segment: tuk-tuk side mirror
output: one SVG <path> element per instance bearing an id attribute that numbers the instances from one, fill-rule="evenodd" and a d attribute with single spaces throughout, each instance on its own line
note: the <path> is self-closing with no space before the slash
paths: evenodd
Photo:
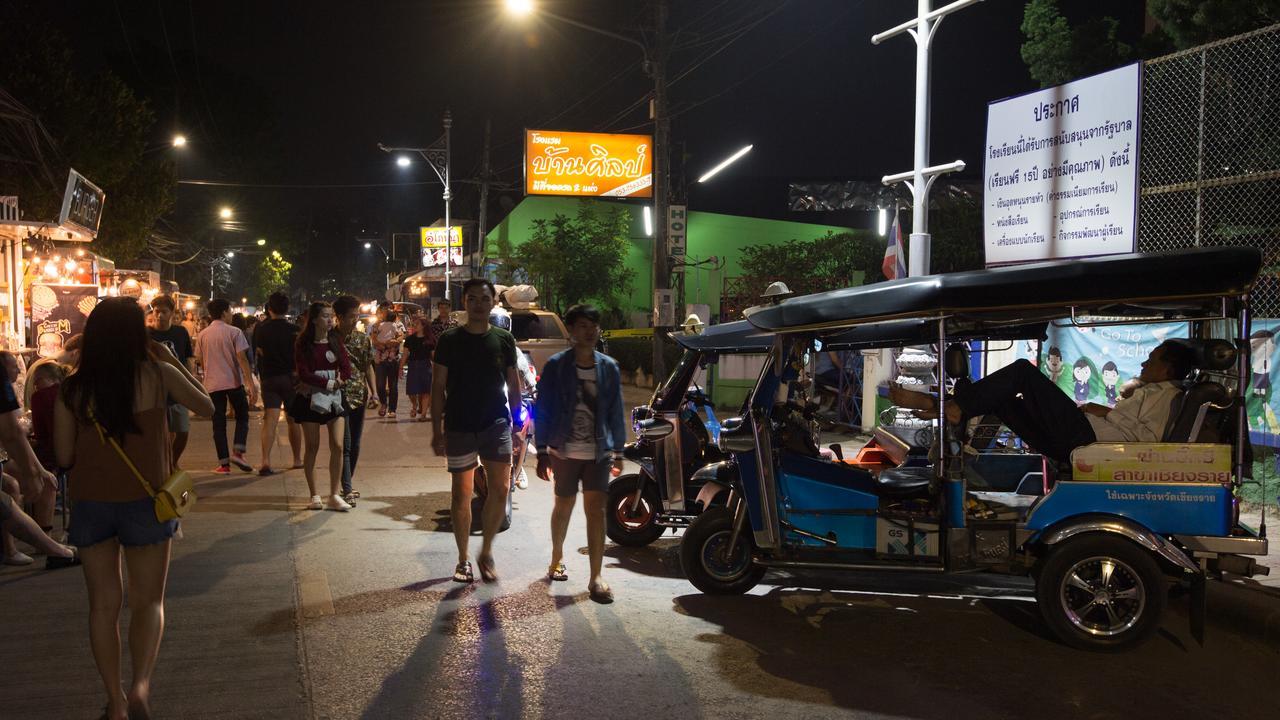
<path id="1" fill-rule="evenodd" d="M 674 423 L 664 418 L 656 417 L 639 421 L 636 427 L 637 435 L 645 439 L 652 441 L 660 440 L 670 435 L 674 430 Z"/>

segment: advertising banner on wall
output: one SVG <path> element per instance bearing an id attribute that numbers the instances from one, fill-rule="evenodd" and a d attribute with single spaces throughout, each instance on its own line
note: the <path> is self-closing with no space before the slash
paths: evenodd
<path id="1" fill-rule="evenodd" d="M 423 267 L 445 266 L 447 259 L 452 265 L 459 266 L 464 264 L 462 234 L 461 226 L 420 227 L 422 262 Z"/>
<path id="2" fill-rule="evenodd" d="M 82 332 L 87 318 L 97 304 L 99 287 L 95 285 L 56 285 L 36 284 L 31 287 L 32 329 L 31 335 L 40 357 L 54 357 L 61 353 L 67 340 L 72 336 Z"/>
<path id="3" fill-rule="evenodd" d="M 1154 348 L 1168 338 L 1188 338 L 1190 329 L 1188 323 L 1158 323 L 1154 324 L 1093 327 L 1049 327 L 1046 340 L 1042 344 L 1038 361 L 1041 371 L 1078 404 L 1090 402 L 1113 407 L 1119 398 L 1119 392 L 1125 383 L 1140 375 L 1142 364 Z M 1020 355 L 1037 362 L 1035 343 L 1020 342 Z"/>
<path id="4" fill-rule="evenodd" d="M 1252 329 L 1250 344 L 1251 375 L 1246 400 L 1246 405 L 1253 444 L 1275 447 L 1280 446 L 1280 393 L 1274 392 L 1274 387 L 1280 383 L 1280 356 L 1277 352 L 1277 337 L 1280 333 L 1280 319 L 1254 319 L 1251 324 Z"/>
<path id="5" fill-rule="evenodd" d="M 526 130 L 525 149 L 525 195 L 535 195 L 648 198 L 652 196 L 652 137 L 648 135 L 592 133 L 537 130 Z"/>
<path id="6" fill-rule="evenodd" d="M 1061 258 L 1081 257 L 1133 252 L 1136 246 L 1137 175 L 1141 92 L 1141 66 L 1137 63 L 1052 88 L 989 103 L 984 161 L 984 242 L 987 266 Z"/>

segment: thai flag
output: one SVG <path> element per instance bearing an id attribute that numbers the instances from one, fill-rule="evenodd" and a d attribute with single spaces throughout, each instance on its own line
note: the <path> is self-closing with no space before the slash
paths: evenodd
<path id="1" fill-rule="evenodd" d="M 905 254 L 902 243 L 901 230 L 896 207 L 895 212 L 882 265 L 882 272 L 887 280 L 891 280 L 906 277 L 907 273 L 905 262 Z"/>

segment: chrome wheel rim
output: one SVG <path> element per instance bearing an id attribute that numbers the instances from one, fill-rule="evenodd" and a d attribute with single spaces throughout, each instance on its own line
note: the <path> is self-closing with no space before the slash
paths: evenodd
<path id="1" fill-rule="evenodd" d="M 1095 556 L 1078 561 L 1063 575 L 1058 594 L 1063 611 L 1074 627 L 1087 634 L 1099 637 L 1112 637 L 1132 629 L 1142 617 L 1145 609 L 1145 587 L 1140 575 L 1130 566 L 1117 558 L 1105 556 Z"/>

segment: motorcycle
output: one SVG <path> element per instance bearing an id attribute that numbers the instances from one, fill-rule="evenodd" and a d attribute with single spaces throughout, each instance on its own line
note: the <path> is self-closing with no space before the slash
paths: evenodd
<path id="1" fill-rule="evenodd" d="M 659 416 L 672 420 L 681 431 L 665 438 L 649 439 L 637 433 L 637 440 L 626 444 L 623 457 L 639 466 L 639 472 L 623 474 L 611 480 L 608 491 L 607 536 L 619 545 L 637 547 L 651 544 L 668 529 L 687 527 L 702 509 L 695 501 L 701 487 L 715 471 L 716 464 L 729 458 L 718 447 L 720 425 L 711 402 L 694 380 L 699 370 L 716 363 L 722 354 L 764 354 L 772 345 L 773 335 L 757 331 L 743 320 L 709 327 L 700 333 L 673 333 L 672 338 L 686 350 L 665 382 L 656 389 L 648 404 L 632 410 L 633 427 Z"/>

